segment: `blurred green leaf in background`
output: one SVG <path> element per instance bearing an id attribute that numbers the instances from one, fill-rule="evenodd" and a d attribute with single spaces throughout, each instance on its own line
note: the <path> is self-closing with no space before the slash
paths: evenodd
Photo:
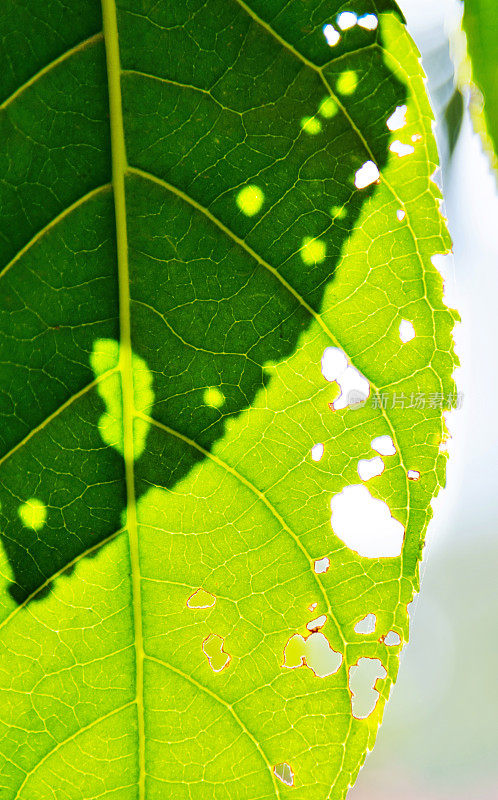
<path id="1" fill-rule="evenodd" d="M 467 39 L 468 53 L 471 63 L 472 77 L 481 95 L 476 101 L 474 119 L 476 127 L 490 147 L 488 147 L 493 158 L 493 162 L 496 167 L 496 154 L 498 150 L 498 60 L 497 53 L 498 31 L 498 6 L 494 0 L 465 0 L 464 9 L 463 24 Z"/>

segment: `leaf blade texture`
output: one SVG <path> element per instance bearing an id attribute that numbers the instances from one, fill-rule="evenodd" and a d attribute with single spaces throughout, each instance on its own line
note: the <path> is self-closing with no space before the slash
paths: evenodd
<path id="1" fill-rule="evenodd" d="M 385 2 L 353 21 L 335 3 L 192 0 L 186 4 L 103 0 L 69 8 L 11 1 L 2 17 L 2 39 L 10 58 L 1 80 L 2 182 L 0 357 L 2 364 L 0 487 L 2 554 L 0 607 L 2 760 L 0 798 L 278 798 L 344 798 L 373 742 L 408 633 L 407 606 L 418 587 L 418 565 L 432 497 L 445 480 L 443 400 L 454 392 L 451 330 L 456 316 L 443 304 L 441 279 L 430 258 L 450 249 L 431 176 L 437 160 L 420 64 L 395 3 Z"/>

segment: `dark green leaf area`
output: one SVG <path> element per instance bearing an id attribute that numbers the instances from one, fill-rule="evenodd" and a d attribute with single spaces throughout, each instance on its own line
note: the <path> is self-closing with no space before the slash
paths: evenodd
<path id="1" fill-rule="evenodd" d="M 256 19 L 239 2 L 211 1 L 154 5 L 149 11 L 126 3 L 118 10 L 125 134 L 129 168 L 126 184 L 133 349 L 152 373 L 155 402 L 151 414 L 159 423 L 199 445 L 201 451 L 178 445 L 163 448 L 159 482 L 171 489 L 224 433 L 227 421 L 249 407 L 268 379 L 268 367 L 292 354 L 321 303 L 340 256 L 373 187 L 358 192 L 354 173 L 373 156 L 381 170 L 387 159 L 389 135 L 385 120 L 404 99 L 406 91 L 384 63 L 378 32 L 358 31 L 361 49 L 346 60 L 324 57 L 322 29 L 316 26 L 312 38 L 287 36 L 295 24 L 296 4 L 282 6 L 277 27 Z M 4 472 L 1 501 L 9 516 L 3 532 L 18 599 L 26 598 L 73 558 L 120 528 L 123 494 L 120 456 L 114 451 L 103 454 L 97 426 L 106 406 L 92 385 L 90 355 L 96 340 L 120 338 L 113 207 L 108 186 L 111 174 L 106 77 L 102 43 L 95 40 L 63 59 L 11 100 L 2 113 L 5 158 L 15 151 L 17 168 L 4 184 L 5 217 L 0 358 L 6 379 L 0 397 L 5 453 L 13 465 L 27 458 L 26 436 L 37 455 L 30 468 L 33 483 L 21 490 L 9 471 Z M 28 497 L 42 497 L 47 509 L 47 522 L 38 533 L 25 526 L 15 508 Z M 55 469 L 62 425 L 72 432 L 71 466 Z M 341 90 L 345 71 L 353 78 L 354 92 Z M 93 498 L 96 482 L 103 487 L 104 509 Z M 149 478 L 141 479 L 139 459 L 137 477 L 140 492 L 147 490 Z M 88 432 L 90 407 L 94 409 L 94 434 Z"/>
<path id="2" fill-rule="evenodd" d="M 133 312 L 136 348 L 154 373 L 155 418 L 208 447 L 221 435 L 225 419 L 251 404 L 257 390 L 265 384 L 265 364 L 288 357 L 311 318 L 308 306 L 319 313 L 325 285 L 332 280 L 336 264 L 371 188 L 359 193 L 354 184 L 355 173 L 368 158 L 371 147 L 380 168 L 385 164 L 389 140 L 386 119 L 405 97 L 404 89 L 384 64 L 379 47 L 348 57 L 359 84 L 351 98 L 334 93 L 344 71 L 341 61 L 327 65 L 326 80 L 298 54 L 255 21 L 235 2 L 189 3 L 188 18 L 196 20 L 194 4 L 205 22 L 197 39 L 190 34 L 191 21 L 182 26 L 179 17 L 188 10 L 165 4 L 138 21 L 132 11 L 122 13 L 122 48 L 125 119 L 129 163 L 139 170 L 127 182 Z M 265 199 L 259 212 L 249 215 L 240 210 L 236 199 L 245 186 L 257 187 Z M 219 387 L 225 399 L 221 408 L 208 408 L 202 398 L 209 386 Z M 324 247 L 314 262 L 303 254 L 303 243 L 310 239 Z M 315 119 L 321 130 L 301 126 L 303 119 Z M 324 102 L 330 101 L 331 118 L 318 113 Z M 190 58 L 173 58 L 173 48 Z M 157 41 L 152 58 L 148 41 Z"/>

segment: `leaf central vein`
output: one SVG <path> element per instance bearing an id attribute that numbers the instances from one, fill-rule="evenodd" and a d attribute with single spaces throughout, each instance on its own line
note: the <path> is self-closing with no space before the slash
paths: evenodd
<path id="1" fill-rule="evenodd" d="M 134 469 L 134 441 L 133 430 L 134 408 L 133 365 L 131 337 L 130 282 L 129 277 L 128 246 L 125 185 L 125 175 L 127 168 L 121 90 L 121 72 L 116 5 L 115 0 L 102 0 L 102 6 L 109 92 L 110 122 L 112 165 L 112 180 L 115 207 L 119 297 L 120 333 L 120 354 L 119 365 L 122 380 L 124 457 L 127 501 L 126 520 L 129 535 L 133 612 L 135 636 L 136 682 L 136 695 L 138 726 L 138 755 L 139 781 L 138 800 L 145 800 L 145 733 L 144 690 L 144 655 L 140 565 Z"/>

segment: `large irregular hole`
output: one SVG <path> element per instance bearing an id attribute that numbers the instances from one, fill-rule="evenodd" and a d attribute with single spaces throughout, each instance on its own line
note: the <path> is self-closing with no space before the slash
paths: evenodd
<path id="1" fill-rule="evenodd" d="M 341 349 L 334 347 L 327 347 L 324 352 L 321 361 L 322 375 L 330 382 L 335 381 L 346 369 L 348 365 L 348 360 L 346 354 Z"/>
<path id="2" fill-rule="evenodd" d="M 342 654 L 334 650 L 331 646 L 326 636 L 321 632 L 313 632 L 306 640 L 306 665 L 314 672 L 317 677 L 324 678 L 336 673 L 342 664 Z"/>
<path id="3" fill-rule="evenodd" d="M 389 148 L 391 152 L 395 153 L 401 158 L 414 153 L 416 149 L 411 145 L 405 144 L 398 140 L 396 140 L 391 143 Z"/>
<path id="4" fill-rule="evenodd" d="M 383 456 L 389 456 L 397 454 L 391 435 L 384 435 L 382 436 L 376 437 L 372 440 L 371 445 L 372 449 L 378 453 Z"/>
<path id="5" fill-rule="evenodd" d="M 208 660 L 210 666 L 213 671 L 217 673 L 225 669 L 229 664 L 231 660 L 231 656 L 224 651 L 224 639 L 217 634 L 211 634 L 203 641 L 202 648 Z"/>
<path id="6" fill-rule="evenodd" d="M 387 672 L 379 659 L 365 658 L 360 658 L 356 665 L 352 666 L 349 671 L 349 686 L 351 694 L 352 715 L 358 719 L 365 719 L 374 711 L 379 697 L 379 693 L 375 687 L 377 679 L 387 677 Z"/>
<path id="7" fill-rule="evenodd" d="M 339 396 L 332 404 L 334 411 L 365 403 L 370 393 L 370 385 L 367 379 L 361 374 L 357 368 L 350 364 L 346 355 L 340 348 L 330 347 L 325 349 L 321 362 L 321 371 L 327 381 L 337 383 L 341 391 Z"/>
<path id="8" fill-rule="evenodd" d="M 305 666 L 312 670 L 317 677 L 324 678 L 336 673 L 342 664 L 342 654 L 332 649 L 328 640 L 322 632 L 313 632 L 306 639 L 298 633 L 291 636 L 284 649 L 284 660 L 283 667 L 290 669 L 295 669 Z"/>
<path id="9" fill-rule="evenodd" d="M 367 481 L 374 477 L 380 476 L 383 472 L 385 468 L 384 461 L 378 456 L 371 459 L 362 459 L 358 462 L 358 466 L 357 468 L 359 476 L 363 481 Z"/>
<path id="10" fill-rule="evenodd" d="M 369 160 L 355 173 L 355 186 L 359 189 L 363 189 L 377 182 L 380 177 L 380 173 L 378 167 L 373 161 Z"/>
<path id="11" fill-rule="evenodd" d="M 376 624 L 376 615 L 372 613 L 369 613 L 355 624 L 354 629 L 355 633 L 364 635 L 371 634 L 375 632 Z"/>
<path id="12" fill-rule="evenodd" d="M 290 766 L 287 762 L 283 762 L 274 766 L 273 771 L 276 777 L 283 783 L 288 786 L 294 786 L 294 774 Z"/>
<path id="13" fill-rule="evenodd" d="M 331 507 L 332 513 L 331 522 L 334 533 L 345 545 L 363 557 L 374 558 L 396 557 L 401 555 L 405 532 L 403 525 L 392 517 L 389 507 L 385 502 L 372 496 L 365 485 L 353 485 L 347 487 L 331 499 Z"/>
<path id="14" fill-rule="evenodd" d="M 318 462 L 322 459 L 324 452 L 324 445 L 321 443 L 317 443 L 317 444 L 313 446 L 311 452 L 312 460 L 316 462 Z"/>
<path id="15" fill-rule="evenodd" d="M 205 609 L 213 607 L 216 603 L 216 599 L 213 595 L 201 588 L 200 588 L 190 596 L 187 600 L 187 607 L 193 609 Z"/>
<path id="16" fill-rule="evenodd" d="M 406 124 L 406 120 L 407 106 L 403 105 L 397 107 L 393 113 L 388 119 L 386 123 L 387 126 L 390 131 L 396 131 L 402 129 Z"/>

